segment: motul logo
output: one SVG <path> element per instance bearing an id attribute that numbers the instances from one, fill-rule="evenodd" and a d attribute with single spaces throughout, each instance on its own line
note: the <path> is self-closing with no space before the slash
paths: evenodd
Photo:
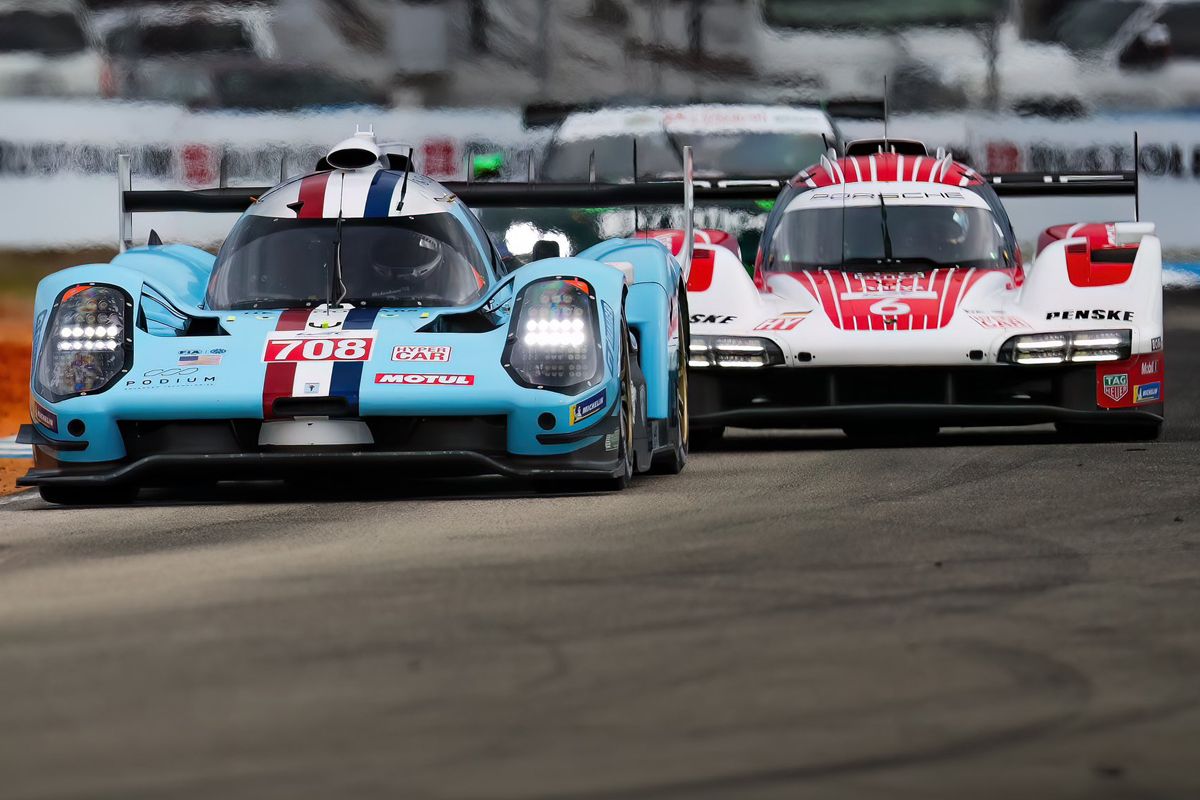
<path id="1" fill-rule="evenodd" d="M 408 374 L 380 373 L 375 376 L 375 384 L 441 385 L 460 386 L 469 386 L 474 384 L 475 375 L 427 374 Z"/>

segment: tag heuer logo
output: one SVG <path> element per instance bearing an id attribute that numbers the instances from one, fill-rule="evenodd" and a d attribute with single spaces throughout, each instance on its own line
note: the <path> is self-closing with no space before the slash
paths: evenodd
<path id="1" fill-rule="evenodd" d="M 1115 402 L 1119 402 L 1127 395 L 1129 390 L 1127 374 L 1104 375 L 1104 394 L 1110 398 Z"/>

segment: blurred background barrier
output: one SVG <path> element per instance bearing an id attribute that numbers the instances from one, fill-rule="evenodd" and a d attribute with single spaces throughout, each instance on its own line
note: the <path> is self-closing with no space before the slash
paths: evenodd
<path id="1" fill-rule="evenodd" d="M 464 178 L 468 153 L 496 153 L 508 179 L 541 169 L 558 120 L 573 109 L 731 102 L 826 109 L 837 118 L 843 139 L 880 133 L 879 109 L 886 75 L 895 133 L 923 138 L 986 170 L 1130 169 L 1133 129 L 1143 135 L 1139 163 L 1146 177 L 1143 215 L 1158 222 L 1169 257 L 1184 265 L 1200 259 L 1200 232 L 1190 200 L 1200 181 L 1200 0 L 617 0 L 0 0 L 0 194 L 5 206 L 0 249 L 14 252 L 110 245 L 115 208 L 111 181 L 117 152 L 130 151 L 141 186 L 213 186 L 224 170 L 229 182 L 264 183 L 309 168 L 324 148 L 356 123 L 373 123 L 382 136 L 414 144 L 419 167 L 437 178 Z M 1015 203 L 1013 211 L 1021 235 L 1030 242 L 1049 220 L 1127 218 L 1128 204 Z M 218 245 L 229 219 L 170 217 L 139 220 L 135 238 L 146 236 L 151 221 L 165 238 Z M 752 230 L 756 220 L 740 210 L 721 219 Z M 613 129 L 605 141 L 629 141 L 628 134 Z M 697 148 L 698 167 L 705 168 L 706 149 Z"/>
<path id="2" fill-rule="evenodd" d="M 525 134 L 518 111 L 455 109 L 324 109 L 306 113 L 199 111 L 162 103 L 117 104 L 94 100 L 4 100 L 0 117 L 0 196 L 5 198 L 6 218 L 0 230 L 0 249 L 27 250 L 114 244 L 116 154 L 130 152 L 138 188 L 200 188 L 218 185 L 223 167 L 229 184 L 271 185 L 284 176 L 310 172 L 331 144 L 359 125 L 373 124 L 384 140 L 400 140 L 414 147 L 417 164 L 432 176 L 445 179 L 465 177 L 467 153 L 514 152 L 537 140 Z M 137 220 L 137 234 L 144 240 L 151 222 L 165 237 L 210 245 L 222 241 L 232 219 L 169 215 Z M 70 213 L 69 225 L 61 213 Z"/>

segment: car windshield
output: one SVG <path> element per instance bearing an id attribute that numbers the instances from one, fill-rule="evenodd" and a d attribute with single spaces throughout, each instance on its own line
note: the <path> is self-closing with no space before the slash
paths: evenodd
<path id="1" fill-rule="evenodd" d="M 0 52 L 35 52 L 51 55 L 65 55 L 81 51 L 87 46 L 86 37 L 78 19 L 71 14 L 63 13 L 47 14 L 24 10 L 0 14 Z"/>
<path id="2" fill-rule="evenodd" d="M 108 48 L 114 53 L 130 57 L 166 57 L 214 54 L 233 54 L 244 55 L 253 53 L 253 45 L 246 27 L 238 22 L 227 21 L 192 20 L 186 23 L 165 23 L 146 25 L 128 25 L 113 32 L 107 39 Z"/>
<path id="3" fill-rule="evenodd" d="M 490 278 L 487 266 L 461 223 L 449 213 L 373 219 L 346 219 L 341 224 L 341 268 L 345 294 L 343 302 L 370 306 L 461 306 L 480 298 Z M 305 307 L 339 299 L 344 289 L 335 286 L 338 233 L 337 219 L 303 220 L 246 215 L 238 222 L 219 252 L 208 289 L 207 306 L 216 309 Z"/>
<path id="4" fill-rule="evenodd" d="M 588 180 L 591 157 L 594 152 L 597 181 L 631 180 L 633 173 L 633 141 L 637 142 L 638 180 L 653 180 L 682 176 L 682 148 L 689 145 L 694 148 L 695 168 L 698 175 L 710 177 L 740 177 L 790 176 L 819 159 L 825 147 L 820 134 L 740 132 L 710 133 L 671 133 L 660 131 L 649 134 L 609 136 L 556 142 L 551 145 L 543 169 L 543 178 L 549 181 L 570 182 Z"/>
<path id="5" fill-rule="evenodd" d="M 274 110 L 288 110 L 318 106 L 359 105 L 384 105 L 383 98 L 366 84 L 328 74 L 308 74 L 291 70 L 254 71 L 243 68 L 218 72 L 214 77 L 215 101 L 220 107 Z"/>
<path id="6" fill-rule="evenodd" d="M 790 272 L 817 269 L 859 268 L 869 265 L 885 265 L 958 266 L 991 269 L 1008 267 L 1005 237 L 988 209 L 961 206 L 887 205 L 792 210 L 785 214 L 771 239 L 766 266 L 767 271 Z"/>
<path id="7" fill-rule="evenodd" d="M 1069 48 L 1078 51 L 1088 51 L 1102 48 L 1114 37 L 1121 27 L 1143 4 L 1140 0 L 1087 0 L 1086 2 L 1078 1 L 1059 16 L 1055 25 L 1056 38 Z"/>

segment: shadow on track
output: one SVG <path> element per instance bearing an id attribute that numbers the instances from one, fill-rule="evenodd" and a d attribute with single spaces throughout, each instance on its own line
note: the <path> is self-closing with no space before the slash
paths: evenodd
<path id="1" fill-rule="evenodd" d="M 717 443 L 705 448 L 699 455 L 724 452 L 811 451 L 1014 446 L 1069 444 L 1078 443 L 1064 437 L 1047 425 L 1034 428 L 1009 429 L 999 428 L 971 429 L 951 428 L 934 435 L 905 437 L 863 438 L 851 437 L 829 430 L 776 430 L 742 431 L 727 435 Z"/>
<path id="2" fill-rule="evenodd" d="M 34 493 L 28 501 L 22 501 L 19 507 L 0 507 L 0 511 L 43 511 L 93 509 L 114 509 L 153 506 L 168 507 L 227 504 L 273 504 L 376 503 L 406 501 L 451 500 L 457 501 L 522 499 L 527 500 L 616 496 L 622 494 L 582 487 L 577 491 L 539 489 L 529 482 L 497 476 L 413 479 L 403 477 L 371 481 L 357 480 L 340 485 L 329 483 L 318 488 L 310 484 L 294 484 L 284 481 L 245 481 L 209 482 L 201 485 L 150 487 L 142 488 L 135 503 L 126 504 L 62 506 L 43 502 Z M 646 481 L 656 481 L 658 476 L 639 476 L 627 493 Z"/>

